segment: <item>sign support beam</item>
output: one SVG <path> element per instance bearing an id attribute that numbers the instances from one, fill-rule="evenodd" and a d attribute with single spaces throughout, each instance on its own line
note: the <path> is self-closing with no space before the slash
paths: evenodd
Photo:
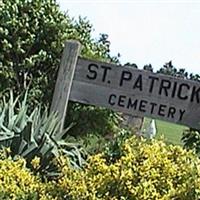
<path id="1" fill-rule="evenodd" d="M 60 65 L 58 74 L 55 88 L 51 106 L 50 111 L 52 113 L 57 113 L 59 118 L 60 121 L 61 119 L 60 131 L 62 131 L 64 126 L 65 117 L 67 109 L 68 102 L 73 79 L 77 61 L 79 55 L 80 49 L 81 46 L 79 42 L 71 40 L 72 41 L 66 41 L 65 46 L 61 60 L 61 65 Z"/>

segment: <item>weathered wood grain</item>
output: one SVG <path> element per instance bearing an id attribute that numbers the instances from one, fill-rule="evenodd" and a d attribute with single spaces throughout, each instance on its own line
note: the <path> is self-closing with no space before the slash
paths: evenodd
<path id="1" fill-rule="evenodd" d="M 75 70 L 74 80 L 94 84 L 98 87 L 99 86 L 103 86 L 130 92 L 136 95 L 140 95 L 140 94 L 151 97 L 163 98 L 177 103 L 186 104 L 190 101 L 192 90 L 194 86 L 200 88 L 200 83 L 195 81 L 181 79 L 166 75 L 154 73 L 148 71 L 135 69 L 131 67 L 126 66 L 126 67 L 110 64 L 102 62 L 79 58 L 77 62 L 76 71 Z M 187 84 L 190 86 L 190 90 L 183 88 L 184 95 L 188 95 L 190 97 L 186 100 L 182 100 L 177 97 L 177 89 L 174 96 L 172 99 L 173 88 L 174 84 L 177 84 L 177 88 L 182 84 Z M 88 66 L 91 64 L 95 64 L 100 67 L 97 71 L 98 74 L 96 80 L 91 80 L 86 77 L 89 75 Z M 162 80 L 170 81 L 172 87 L 168 91 L 168 96 L 164 95 L 164 90 L 160 96 L 159 94 L 160 84 Z M 120 80 L 123 71 L 129 72 L 133 75 L 130 81 L 124 81 L 122 86 L 120 86 Z M 142 75 L 142 80 L 143 88 L 141 92 L 139 89 L 133 89 L 134 84 L 139 75 Z M 102 82 L 103 72 L 100 66 L 106 66 L 112 69 L 107 73 L 106 80 Z M 154 85 L 152 93 L 149 93 L 150 86 L 152 79 L 148 78 L 151 77 L 159 79 Z M 200 101 L 199 104 L 200 106 Z"/>
<path id="2" fill-rule="evenodd" d="M 61 121 L 60 131 L 61 130 L 63 129 L 66 112 L 72 83 L 73 78 L 77 60 L 79 54 L 80 48 L 80 43 L 76 41 L 66 41 L 65 46 L 62 57 L 57 79 L 55 88 L 52 102 L 50 110 L 50 112 L 54 112 L 58 113 L 58 116 Z"/>
<path id="3" fill-rule="evenodd" d="M 196 82 L 153 73 L 147 71 L 134 69 L 130 67 L 123 67 L 95 61 L 79 58 L 77 64 L 70 96 L 71 100 L 86 104 L 106 107 L 124 113 L 142 117 L 145 116 L 164 120 L 189 126 L 195 128 L 200 128 L 200 104 L 199 100 L 200 94 L 200 83 Z M 128 101 L 133 101 L 137 99 L 142 104 L 139 110 L 139 102 L 136 109 L 127 108 Z M 109 104 L 109 99 L 110 95 L 115 95 L 111 97 L 113 105 Z M 122 73 L 126 73 L 125 80 L 122 80 Z M 137 81 L 140 74 L 142 78 L 140 81 Z M 154 80 L 154 83 L 152 87 L 152 76 Z M 93 67 L 89 69 L 88 65 L 92 65 Z M 108 69 L 105 77 L 105 69 Z M 155 106 L 152 108 L 153 103 L 157 105 Z M 154 109 L 153 112 L 150 110 Z"/>
<path id="4" fill-rule="evenodd" d="M 200 129 L 200 83 L 198 82 L 177 78 L 161 74 L 152 73 L 148 71 L 140 70 L 129 67 L 125 67 L 97 61 L 85 59 L 78 57 L 80 49 L 80 43 L 73 41 L 68 41 L 65 46 L 58 75 L 51 107 L 51 112 L 57 112 L 61 121 L 61 131 L 63 128 L 68 101 L 70 100 L 90 105 L 101 106 L 130 115 L 143 117 L 144 116 L 150 117 L 185 125 L 195 128 Z"/>

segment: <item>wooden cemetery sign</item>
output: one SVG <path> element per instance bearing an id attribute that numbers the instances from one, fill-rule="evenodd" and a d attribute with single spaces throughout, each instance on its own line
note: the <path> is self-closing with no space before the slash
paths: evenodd
<path id="1" fill-rule="evenodd" d="M 52 104 L 52 111 L 58 111 L 62 120 L 64 120 L 68 99 L 90 105 L 101 106 L 124 113 L 143 117 L 144 116 L 155 118 L 175 123 L 186 125 L 200 130 L 200 83 L 193 81 L 181 79 L 165 75 L 153 73 L 148 71 L 135 69 L 130 67 L 125 67 L 92 60 L 85 59 L 78 57 L 80 45 L 76 42 L 71 41 L 66 43 L 66 44 L 59 72 Z"/>

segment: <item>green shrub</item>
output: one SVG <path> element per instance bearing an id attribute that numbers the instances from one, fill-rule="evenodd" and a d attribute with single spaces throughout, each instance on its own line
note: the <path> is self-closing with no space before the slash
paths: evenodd
<path id="1" fill-rule="evenodd" d="M 108 164 L 103 154 L 98 154 L 90 157 L 87 166 L 83 171 L 79 171 L 71 169 L 67 166 L 63 168 L 63 177 L 60 178 L 56 188 L 56 194 L 67 199 L 92 199 L 96 200 L 99 199 L 104 200 L 109 199 L 148 200 L 169 200 L 173 199 L 188 200 L 198 200 L 200 197 L 200 160 L 195 156 L 193 152 L 184 150 L 181 146 L 176 146 L 168 145 L 161 141 L 148 141 L 142 140 L 132 137 L 125 142 L 122 146 L 122 155 L 113 164 Z"/>
<path id="2" fill-rule="evenodd" d="M 70 126 L 70 122 L 76 122 L 75 124 L 70 131 L 69 131 L 72 136 L 78 136 L 89 134 L 93 134 L 100 135 L 104 136 L 109 133 L 117 133 L 118 130 L 119 132 L 119 125 L 121 118 L 120 120 L 119 114 L 110 110 L 104 108 L 91 106 L 86 106 L 78 104 L 69 104 L 73 107 L 71 107 L 68 112 L 68 116 L 66 119 L 66 126 Z"/>
<path id="3" fill-rule="evenodd" d="M 187 149 L 191 149 L 195 151 L 198 155 L 199 157 L 200 153 L 200 132 L 197 130 L 192 129 L 188 129 L 184 131 L 182 137 L 182 141 L 184 145 L 185 148 Z"/>
<path id="4" fill-rule="evenodd" d="M 44 105 L 50 105 L 60 62 L 61 55 L 64 47 L 64 42 L 68 39 L 75 39 L 81 42 L 82 48 L 81 55 L 88 58 L 93 58 L 106 61 L 118 62 L 118 58 L 110 56 L 110 43 L 106 34 L 100 34 L 99 38 L 96 39 L 92 38 L 92 34 L 93 28 L 90 22 L 85 18 L 80 18 L 77 20 L 72 19 L 67 14 L 62 12 L 55 0 L 0 0 L 0 92 L 4 91 L 9 88 L 13 88 L 15 96 L 21 94 L 29 87 L 28 101 L 31 109 L 33 109 L 38 103 Z M 101 115 L 98 114 L 98 121 L 100 124 L 93 126 L 93 120 L 94 112 L 98 113 L 99 109 L 87 108 L 83 105 L 75 104 L 69 104 L 68 109 L 67 120 L 69 124 L 72 122 L 76 122 L 76 128 L 70 130 L 70 133 L 78 135 L 83 134 L 82 130 L 81 115 L 87 109 L 88 115 L 83 117 L 87 120 L 87 129 L 83 129 L 86 133 L 90 133 L 91 129 L 95 128 L 95 132 L 99 134 L 104 134 L 100 127 L 105 127 L 106 131 L 113 131 L 110 125 L 110 117 L 112 113 L 105 110 L 104 111 L 100 111 Z"/>
<path id="5" fill-rule="evenodd" d="M 133 136 L 133 132 L 131 130 L 127 129 L 121 129 L 118 133 L 114 135 L 112 139 L 107 143 L 104 151 L 104 155 L 108 163 L 112 163 L 117 161 L 123 154 L 123 149 L 121 148 L 123 144 L 124 144 L 126 140 L 132 136 Z"/>

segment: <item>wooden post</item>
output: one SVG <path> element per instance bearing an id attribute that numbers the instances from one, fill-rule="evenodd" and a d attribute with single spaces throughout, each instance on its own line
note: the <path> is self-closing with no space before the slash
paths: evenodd
<path id="1" fill-rule="evenodd" d="M 59 118 L 61 121 L 60 129 L 62 132 L 64 125 L 65 117 L 67 109 L 71 87 L 77 60 L 80 52 L 80 48 L 81 46 L 79 42 L 70 40 L 72 41 L 66 41 L 65 46 L 61 60 L 61 62 L 57 78 L 56 85 L 55 87 L 52 101 L 50 111 L 51 112 L 57 113 Z"/>

